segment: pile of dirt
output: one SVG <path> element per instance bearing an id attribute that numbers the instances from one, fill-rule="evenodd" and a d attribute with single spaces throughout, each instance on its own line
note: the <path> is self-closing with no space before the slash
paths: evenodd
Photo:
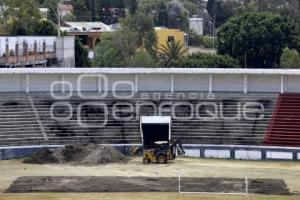
<path id="1" fill-rule="evenodd" d="M 45 149 L 38 152 L 27 158 L 23 161 L 24 163 L 39 164 L 59 163 L 60 164 L 70 163 L 75 164 L 83 164 L 87 165 L 92 164 L 98 164 L 115 163 L 126 162 L 130 159 L 113 147 L 105 145 L 87 144 L 89 145 L 68 145 L 63 148 L 59 148 L 54 150 Z"/>

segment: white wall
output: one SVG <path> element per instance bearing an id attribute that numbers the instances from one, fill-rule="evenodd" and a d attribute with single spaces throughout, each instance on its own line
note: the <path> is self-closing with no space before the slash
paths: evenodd
<path id="1" fill-rule="evenodd" d="M 174 90 L 177 91 L 201 91 L 205 92 L 208 91 L 209 81 L 209 79 L 207 75 L 193 75 L 185 74 L 182 74 L 178 75 L 174 75 Z"/>
<path id="2" fill-rule="evenodd" d="M 0 91 L 3 92 L 20 92 L 21 90 L 22 85 L 21 82 L 21 76 L 17 74 L 7 74 L 3 75 L 3 73 L 0 77 Z"/>
<path id="3" fill-rule="evenodd" d="M 213 77 L 213 81 L 212 90 L 216 92 L 228 92 L 243 91 L 244 87 L 244 76 L 240 75 L 225 75 L 227 76 L 221 75 L 214 75 Z"/>
<path id="4" fill-rule="evenodd" d="M 61 80 L 59 76 L 58 75 L 50 74 L 30 74 L 29 77 L 29 91 L 35 92 L 44 91 L 49 91 L 49 88 L 52 86 L 50 85 L 56 81 L 60 81 Z M 61 90 L 60 84 L 56 84 L 56 87 L 54 87 L 54 90 L 57 91 Z"/>
<path id="5" fill-rule="evenodd" d="M 62 61 L 61 66 L 64 67 L 75 67 L 75 37 L 71 36 L 65 36 L 63 37 L 58 37 L 56 40 L 56 56 L 59 61 Z"/>
<path id="6" fill-rule="evenodd" d="M 141 91 L 170 91 L 171 89 L 171 75 L 162 75 L 158 74 L 148 75 L 141 74 L 143 75 L 139 75 L 138 81 L 139 81 L 138 89 Z"/>
<path id="7" fill-rule="evenodd" d="M 203 18 L 190 18 L 189 21 L 189 26 L 191 30 L 192 30 L 199 35 L 203 35 Z"/>
<path id="8" fill-rule="evenodd" d="M 300 77 L 298 76 L 287 76 L 286 78 L 285 85 L 286 83 L 285 88 L 285 90 L 291 92 L 300 92 Z"/>
<path id="9" fill-rule="evenodd" d="M 253 76 L 248 76 L 248 91 L 251 92 L 280 92 L 281 90 L 281 77 L 277 75 L 270 75 L 266 76 L 262 75 L 251 75 Z"/>
<path id="10" fill-rule="evenodd" d="M 249 75 L 247 91 L 250 92 L 269 92 L 280 93 L 283 86 L 284 92 L 300 92 L 300 76 L 293 75 L 285 76 L 283 82 L 280 75 Z M 59 73 L 55 74 L 28 74 L 29 76 L 28 87 L 30 91 L 50 91 L 51 83 L 64 80 L 70 82 L 74 91 L 78 91 L 78 79 L 82 74 Z M 174 92 L 182 92 L 186 91 L 201 92 L 209 91 L 209 75 L 199 74 L 174 74 Z M 138 83 L 137 87 L 138 91 L 150 91 L 157 92 L 161 91 L 170 92 L 172 87 L 172 74 L 138 74 L 137 79 Z M 244 76 L 240 75 L 227 74 L 219 75 L 216 74 L 212 76 L 212 92 L 244 92 L 245 87 Z M 26 73 L 22 74 L 10 74 L 0 73 L 0 92 L 11 92 L 26 91 L 27 85 Z M 135 74 L 103 74 L 107 79 L 107 86 L 105 87 L 108 91 L 112 91 L 113 84 L 118 81 L 125 82 L 117 86 L 117 91 L 134 91 L 136 81 Z M 100 86 L 102 91 L 104 90 L 103 81 L 99 85 L 99 73 L 84 75 L 81 84 L 81 91 L 98 91 Z M 60 90 L 63 88 L 58 84 L 54 90 Z M 65 90 L 68 90 L 67 85 Z"/>

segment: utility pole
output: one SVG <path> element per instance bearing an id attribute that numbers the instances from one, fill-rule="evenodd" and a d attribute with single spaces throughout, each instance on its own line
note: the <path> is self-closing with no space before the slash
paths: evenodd
<path id="1" fill-rule="evenodd" d="M 215 39 L 216 31 L 215 22 L 215 18 L 214 16 L 214 21 L 212 22 L 213 21 L 209 21 L 209 24 L 213 25 L 212 26 L 212 30 L 213 44 L 213 49 L 215 49 Z"/>
<path id="2" fill-rule="evenodd" d="M 213 49 L 215 49 L 215 43 L 216 29 L 216 24 L 215 26 L 216 21 L 215 23 L 216 19 L 215 15 L 214 13 L 213 26 Z"/>
<path id="3" fill-rule="evenodd" d="M 61 35 L 60 31 L 61 17 L 60 10 L 61 0 L 59 0 L 57 7 L 57 11 L 58 21 L 57 27 L 58 35 L 59 38 Z"/>
<path id="4" fill-rule="evenodd" d="M 247 51 L 245 51 L 245 68 L 247 68 Z"/>

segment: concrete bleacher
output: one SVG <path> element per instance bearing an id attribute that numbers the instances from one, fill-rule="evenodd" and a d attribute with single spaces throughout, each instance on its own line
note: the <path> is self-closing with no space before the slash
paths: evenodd
<path id="1" fill-rule="evenodd" d="M 36 143 L 40 140 L 44 140 L 44 136 L 41 134 L 41 130 L 37 121 L 36 116 L 32 108 L 27 95 L 6 93 L 7 94 L 2 93 L 0 99 L 0 145 L 20 145 L 28 141 Z"/>
<path id="2" fill-rule="evenodd" d="M 110 93 L 105 99 L 94 100 L 89 98 L 83 99 L 75 95 L 68 99 L 64 100 L 53 99 L 49 93 L 3 93 L 0 97 L 0 146 L 24 145 L 47 144 L 61 144 L 94 142 L 104 144 L 141 144 L 139 116 L 146 116 L 155 114 L 150 104 L 158 106 L 165 103 L 163 115 L 171 115 L 171 111 L 169 108 L 177 103 L 184 102 L 196 107 L 198 103 L 203 102 L 216 103 L 216 105 L 223 105 L 224 116 L 231 117 L 237 115 L 239 102 L 242 106 L 245 102 L 260 103 L 265 107 L 262 113 L 257 112 L 252 113 L 252 117 L 257 116 L 264 115 L 263 119 L 259 120 L 231 119 L 203 119 L 196 118 L 196 112 L 192 113 L 194 117 L 189 119 L 177 119 L 173 117 L 172 122 L 172 138 L 181 138 L 184 144 L 220 144 L 243 145 L 262 145 L 264 140 L 266 130 L 273 112 L 278 94 L 272 94 L 252 93 L 248 94 L 238 93 L 215 93 L 215 99 L 196 99 L 180 98 L 166 99 L 163 93 L 160 99 L 144 99 L 138 94 L 129 99 L 114 99 Z M 136 112 L 127 114 L 128 110 L 127 106 L 119 106 L 120 111 L 118 116 L 128 117 L 132 115 L 134 118 L 128 121 L 112 118 L 112 106 L 117 103 L 131 103 L 136 110 L 136 105 L 140 103 L 148 103 L 148 106 L 142 106 L 136 117 Z M 103 122 L 103 110 L 101 106 L 82 106 L 80 118 L 88 127 L 82 127 L 78 122 L 78 106 L 88 102 L 93 102 L 104 103 L 108 108 L 108 119 L 107 124 L 103 127 L 95 127 Z M 57 102 L 62 103 L 69 103 L 73 108 L 72 113 L 69 113 L 69 108 L 65 105 L 55 107 L 54 112 L 55 117 L 63 117 L 67 119 L 61 120 L 56 119 L 51 116 L 51 106 Z M 178 117 L 187 117 L 190 113 L 190 107 L 186 106 L 177 106 L 175 110 Z M 208 105 L 202 105 L 199 109 L 198 116 L 205 117 L 211 117 L 206 113 L 214 111 L 213 107 Z M 219 111 L 220 107 L 218 107 L 218 115 L 220 115 Z"/>

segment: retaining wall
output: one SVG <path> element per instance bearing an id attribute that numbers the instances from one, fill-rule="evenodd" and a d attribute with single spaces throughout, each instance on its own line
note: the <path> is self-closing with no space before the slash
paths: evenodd
<path id="1" fill-rule="evenodd" d="M 245 160 L 281 160 L 300 161 L 300 148 L 273 147 L 259 146 L 246 146 L 224 145 L 191 145 L 187 144 L 183 145 L 186 153 L 185 157 L 206 158 L 230 159 Z M 10 147 L 0 147 L 0 160 L 21 158 L 29 156 L 38 151 L 47 148 L 53 149 L 64 146 L 62 145 L 46 145 L 42 146 L 32 146 Z M 141 146 L 140 144 L 132 145 L 128 145 L 121 144 L 117 145 L 112 145 L 122 152 L 128 155 L 132 146 Z"/>

